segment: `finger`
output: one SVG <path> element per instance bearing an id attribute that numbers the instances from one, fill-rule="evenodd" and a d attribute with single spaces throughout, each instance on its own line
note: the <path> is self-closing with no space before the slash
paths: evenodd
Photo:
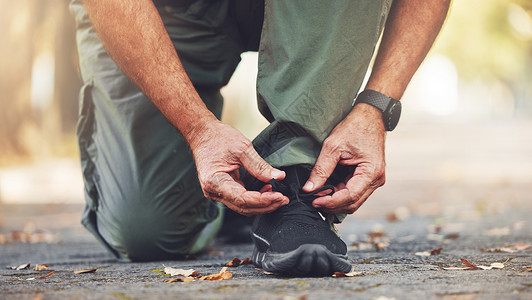
<path id="1" fill-rule="evenodd" d="M 353 176 L 347 183 L 344 189 L 339 190 L 330 196 L 322 197 L 318 198 L 313 201 L 313 206 L 317 208 L 330 209 L 334 209 L 348 205 L 352 204 L 358 201 L 361 196 L 367 191 L 371 184 L 371 180 L 368 179 L 364 176 Z"/>
<path id="2" fill-rule="evenodd" d="M 315 165 L 312 170 L 309 178 L 303 187 L 304 192 L 311 192 L 322 186 L 330 176 L 333 172 L 336 167 L 339 160 L 339 155 L 335 155 L 335 154 L 328 151 L 324 148 L 320 154 L 317 160 Z"/>
<path id="3" fill-rule="evenodd" d="M 270 205 L 270 206 L 262 208 L 252 208 L 244 209 L 236 208 L 234 209 L 228 206 L 228 207 L 232 209 L 236 212 L 246 216 L 251 216 L 255 215 L 266 214 L 272 212 L 276 210 L 281 206 L 284 205 L 280 202 L 275 202 Z"/>
<path id="4" fill-rule="evenodd" d="M 368 189 L 359 199 L 359 200 L 353 203 L 349 202 L 344 206 L 331 209 L 330 209 L 325 208 L 321 210 L 327 213 L 342 213 L 351 214 L 358 210 L 365 202 L 375 190 L 376 189 Z"/>
<path id="5" fill-rule="evenodd" d="M 281 198 L 279 198 L 280 193 L 269 192 L 265 193 L 261 193 L 254 191 L 248 191 L 237 197 L 236 201 L 227 201 L 226 204 L 229 208 L 241 214 L 249 216 L 252 215 L 269 213 L 279 208 L 280 206 L 288 204 L 288 198 L 281 195 Z"/>
<path id="6" fill-rule="evenodd" d="M 280 202 L 279 205 L 288 203 L 288 198 L 280 193 L 278 192 L 266 192 L 248 191 L 240 184 L 235 181 L 229 174 L 221 172 L 216 174 L 211 181 L 205 188 L 205 193 L 208 198 L 224 203 L 233 210 L 240 212 L 244 211 L 250 208 L 266 208 L 276 202 Z"/>
<path id="7" fill-rule="evenodd" d="M 262 193 L 267 192 L 271 192 L 272 190 L 272 186 L 271 184 L 267 184 L 265 185 L 258 191 Z"/>
<path id="8" fill-rule="evenodd" d="M 263 182 L 267 182 L 272 179 L 280 180 L 284 179 L 286 175 L 283 171 L 274 168 L 270 165 L 263 159 L 259 155 L 255 150 L 251 144 L 244 152 L 240 158 L 241 163 L 244 168 L 254 177 L 262 181 Z"/>

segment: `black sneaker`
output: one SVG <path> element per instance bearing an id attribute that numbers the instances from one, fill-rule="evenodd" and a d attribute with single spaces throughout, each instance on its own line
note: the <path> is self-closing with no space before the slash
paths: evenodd
<path id="1" fill-rule="evenodd" d="M 255 246 L 252 260 L 256 266 L 273 273 L 299 276 L 327 276 L 337 272 L 349 272 L 352 268 L 347 259 L 347 246 L 331 228 L 329 224 L 312 205 L 312 201 L 317 198 L 316 193 L 305 193 L 300 189 L 308 178 L 310 172 L 301 166 L 283 168 L 287 175 L 285 180 L 278 182 L 274 180 L 270 181 L 274 191 L 278 191 L 289 197 L 290 203 L 269 214 L 256 216 L 252 228 L 252 236 Z M 333 191 L 333 186 L 325 186 L 321 191 L 331 190 L 331 195 Z"/>

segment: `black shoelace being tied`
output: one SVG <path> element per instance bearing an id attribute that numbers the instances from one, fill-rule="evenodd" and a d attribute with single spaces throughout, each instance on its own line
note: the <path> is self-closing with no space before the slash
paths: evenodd
<path id="1" fill-rule="evenodd" d="M 293 216 L 293 219 L 304 219 L 305 216 L 313 219 L 322 219 L 317 209 L 312 206 L 312 201 L 318 197 L 330 195 L 334 194 L 334 186 L 330 185 L 325 185 L 316 191 L 308 193 L 303 191 L 297 183 L 294 183 L 287 185 L 272 178 L 269 182 L 273 191 L 280 192 L 284 195 L 288 196 L 290 200 L 289 204 L 286 205 L 279 208 L 278 211 L 285 216 Z M 326 191 L 331 191 L 323 195 L 317 195 Z"/>

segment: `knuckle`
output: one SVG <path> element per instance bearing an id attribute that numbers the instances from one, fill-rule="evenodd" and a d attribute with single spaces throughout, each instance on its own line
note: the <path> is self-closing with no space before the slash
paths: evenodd
<path id="1" fill-rule="evenodd" d="M 331 153 L 337 151 L 340 146 L 338 141 L 335 140 L 330 138 L 327 138 L 323 143 L 322 149 L 327 153 Z"/>
<path id="2" fill-rule="evenodd" d="M 327 178 L 328 176 L 327 171 L 320 165 L 315 165 L 314 169 L 313 171 L 315 176 L 322 178 Z"/>
<path id="3" fill-rule="evenodd" d="M 246 206 L 245 204 L 246 204 L 244 200 L 240 198 L 238 198 L 233 201 L 233 202 L 236 207 L 240 210 L 244 211 Z M 240 211 L 239 213 L 241 213 Z"/>
<path id="4" fill-rule="evenodd" d="M 270 167 L 265 161 L 261 160 L 260 159 L 256 165 L 256 171 L 260 173 L 261 174 L 266 173 L 270 168 Z"/>
<path id="5" fill-rule="evenodd" d="M 232 148 L 234 152 L 244 156 L 252 156 L 253 154 L 254 149 L 250 141 L 246 140 L 238 140 Z"/>

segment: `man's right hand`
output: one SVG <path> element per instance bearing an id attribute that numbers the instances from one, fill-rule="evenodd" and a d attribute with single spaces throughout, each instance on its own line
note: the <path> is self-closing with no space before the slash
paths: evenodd
<path id="1" fill-rule="evenodd" d="M 289 202 L 287 197 L 278 192 L 267 191 L 267 186 L 260 191 L 247 191 L 240 179 L 239 168 L 243 167 L 253 176 L 261 181 L 266 182 L 273 178 L 279 180 L 284 179 L 285 173 L 271 166 L 259 156 L 253 147 L 251 142 L 236 129 L 215 119 L 200 127 L 187 139 L 193 152 L 197 168 L 199 180 L 204 193 L 207 198 L 219 201 L 238 213 L 249 216 L 251 215 L 268 213 Z"/>

